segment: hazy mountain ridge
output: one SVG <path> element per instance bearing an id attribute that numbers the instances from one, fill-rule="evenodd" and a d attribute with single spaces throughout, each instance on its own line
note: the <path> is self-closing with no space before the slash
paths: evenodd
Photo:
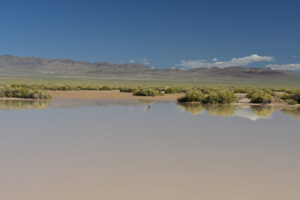
<path id="1" fill-rule="evenodd" d="M 30 71 L 37 73 L 62 74 L 74 74 L 83 75 L 87 73 L 100 72 L 118 71 L 127 70 L 142 70 L 149 69 L 151 68 L 140 64 L 131 63 L 133 64 L 112 64 L 105 62 L 92 63 L 90 62 L 78 61 L 67 59 L 49 59 L 30 57 L 21 57 L 6 55 L 0 57 L 0 69 L 3 70 L 13 71 L 18 70 L 20 73 Z"/>
<path id="2" fill-rule="evenodd" d="M 0 56 L 0 75 L 3 76 L 49 76 L 74 76 L 99 78 L 103 77 L 126 78 L 152 79 L 175 80 L 191 81 L 204 80 L 214 81 L 215 80 L 236 80 L 234 79 L 243 80 L 259 79 L 262 81 L 272 80 L 277 81 L 277 80 L 284 81 L 295 81 L 300 84 L 300 75 L 292 72 L 267 69 L 263 68 L 245 68 L 236 66 L 225 68 L 208 68 L 186 69 L 186 70 L 170 68 L 166 69 L 157 69 L 137 63 L 119 64 L 113 64 L 106 62 L 98 62 L 94 63 L 67 59 L 52 59 L 29 57 L 21 57 L 8 55 Z"/>

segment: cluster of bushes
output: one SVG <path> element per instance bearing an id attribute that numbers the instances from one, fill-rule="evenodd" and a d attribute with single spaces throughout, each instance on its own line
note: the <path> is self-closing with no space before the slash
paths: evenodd
<path id="1" fill-rule="evenodd" d="M 204 98 L 205 98 L 203 93 L 199 91 L 193 90 L 195 91 L 190 91 L 188 92 L 183 96 L 179 98 L 178 99 L 179 102 L 202 102 Z"/>
<path id="2" fill-rule="evenodd" d="M 204 99 L 204 103 L 211 103 L 209 104 L 218 103 L 232 103 L 236 101 L 236 97 L 234 93 L 235 92 L 233 92 L 229 90 L 216 90 L 218 91 L 213 91 L 207 94 L 206 98 Z"/>
<path id="3" fill-rule="evenodd" d="M 295 90 L 297 91 L 289 91 L 283 95 L 282 94 L 281 99 L 284 99 L 282 100 L 288 101 L 289 104 L 293 105 L 295 104 L 299 104 L 300 102 L 300 90 Z"/>
<path id="4" fill-rule="evenodd" d="M 179 87 L 166 87 L 168 88 L 164 88 L 163 90 L 165 93 L 166 94 L 170 94 L 183 93 L 187 92 L 187 88 Z"/>
<path id="5" fill-rule="evenodd" d="M 267 103 L 271 103 L 271 102 L 273 98 L 270 92 L 265 90 L 261 90 L 257 89 L 259 90 L 253 90 L 247 93 L 246 97 L 250 99 L 250 103 L 262 103 L 266 104 Z"/>
<path id="6" fill-rule="evenodd" d="M 36 89 L 32 89 L 24 87 L 3 87 L 1 88 L 0 89 L 0 97 L 12 98 L 16 98 L 33 99 L 50 99 L 51 97 L 51 96 L 40 90 Z"/>
<path id="7" fill-rule="evenodd" d="M 233 91 L 234 89 L 234 93 L 247 93 L 248 91 L 248 89 L 246 88 L 234 88 Z"/>
<path id="8" fill-rule="evenodd" d="M 293 100 L 298 101 L 296 102 L 300 103 L 300 91 L 297 91 L 291 94 Z"/>
<path id="9" fill-rule="evenodd" d="M 236 101 L 235 93 L 244 93 L 251 103 L 263 103 L 280 102 L 284 101 L 290 104 L 296 104 L 300 103 L 300 90 L 294 90 L 278 88 L 259 88 L 239 86 L 218 87 L 216 86 L 190 86 L 182 87 L 184 86 L 170 87 L 165 86 L 163 87 L 118 86 L 98 85 L 97 84 L 91 85 L 79 84 L 81 85 L 69 84 L 52 84 L 48 85 L 42 84 L 21 84 L 1 85 L 0 83 L 0 97 L 30 98 L 33 99 L 47 99 L 51 97 L 42 91 L 47 90 L 67 91 L 76 90 L 95 90 L 99 91 L 108 90 L 118 90 L 121 92 L 131 93 L 136 96 L 160 96 L 166 94 L 185 93 L 185 95 L 177 100 L 180 102 L 199 102 L 205 104 L 227 103 L 231 103 Z"/>
<path id="10" fill-rule="evenodd" d="M 47 85 L 41 84 L 12 84 L 9 86 L 4 86 L 11 88 L 10 90 L 14 89 L 19 90 L 21 87 L 24 91 L 22 92 L 24 94 L 19 94 L 19 92 L 15 92 L 13 93 L 18 93 L 18 95 L 12 95 L 15 96 L 22 96 L 22 99 L 25 95 L 26 97 L 24 90 L 33 92 L 34 91 L 48 90 L 55 91 L 62 91 L 83 90 L 93 90 L 97 91 L 110 90 L 119 90 L 120 92 L 124 92 L 133 93 L 133 95 L 138 96 L 159 96 L 165 94 L 171 94 L 184 92 L 187 90 L 186 89 L 179 87 L 138 87 L 140 88 L 134 87 L 130 87 L 126 86 L 118 87 L 98 85 L 73 85 L 51 84 Z M 33 97 L 37 95 L 35 91 Z"/>
<path id="11" fill-rule="evenodd" d="M 132 87 L 121 87 L 119 88 L 118 88 L 120 92 L 130 93 L 134 93 L 137 89 Z"/>
<path id="12" fill-rule="evenodd" d="M 143 88 L 141 87 L 137 88 L 131 87 L 119 87 L 120 92 L 124 92 L 133 93 L 133 95 L 138 96 L 160 96 L 166 94 L 173 94 L 186 92 L 186 89 L 178 87 L 147 87 Z"/>
<path id="13" fill-rule="evenodd" d="M 118 90 L 121 92 L 133 93 L 134 95 L 145 96 L 156 96 L 165 94 L 169 94 L 182 93 L 187 91 L 188 89 L 185 87 L 136 87 L 122 86 L 116 87 L 118 86 L 97 85 L 98 84 L 92 85 L 87 85 L 83 84 L 79 85 L 74 84 L 68 85 L 70 84 L 51 84 L 47 85 L 43 84 L 13 84 L 9 86 L 12 88 L 24 88 L 36 90 L 41 90 L 62 91 L 83 90 L 93 90 L 97 91 L 110 90 Z"/>
<path id="14" fill-rule="evenodd" d="M 182 87 L 130 87 L 126 86 L 118 87 L 109 86 L 103 85 L 105 86 L 99 85 L 70 85 L 52 84 L 48 85 L 38 84 L 32 84 L 28 85 L 24 84 L 12 84 L 11 87 L 16 88 L 23 88 L 34 89 L 45 90 L 62 91 L 83 90 L 100 90 L 98 91 L 107 90 L 120 90 L 120 92 L 136 93 L 140 93 L 143 89 L 142 93 L 146 93 L 144 91 L 150 90 L 151 92 L 149 93 L 153 94 L 153 89 L 157 95 L 166 94 L 170 94 L 186 92 L 188 90 Z"/>
<path id="15" fill-rule="evenodd" d="M 140 88 L 136 90 L 133 93 L 134 96 L 160 96 L 164 94 L 162 93 L 160 93 L 162 92 L 156 89 L 150 88 Z"/>
<path id="16" fill-rule="evenodd" d="M 205 91 L 205 95 L 202 91 L 196 90 L 195 90 L 187 92 L 183 97 L 181 97 L 177 100 L 180 102 L 196 102 L 204 104 L 208 104 L 225 103 L 232 103 L 236 101 L 236 97 L 233 91 L 229 90 L 214 90 L 208 91 L 210 90 Z"/>

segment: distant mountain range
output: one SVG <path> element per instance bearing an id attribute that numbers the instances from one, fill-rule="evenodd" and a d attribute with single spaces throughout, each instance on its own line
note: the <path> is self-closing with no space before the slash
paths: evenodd
<path id="1" fill-rule="evenodd" d="M 168 68 L 169 69 L 156 69 L 140 64 L 133 63 L 125 64 L 112 64 L 105 62 L 97 62 L 95 63 L 71 60 L 67 59 L 49 59 L 29 57 L 20 57 L 8 55 L 0 56 L 0 77 L 49 77 L 53 78 L 57 77 L 70 78 L 115 79 L 155 80 L 184 81 L 192 82 L 215 83 L 237 83 L 241 82 L 246 83 L 267 83 L 290 84 L 295 84 L 300 86 L 300 75 L 292 72 L 267 69 L 263 68 L 247 68 L 235 66 L 226 68 L 209 68 L 187 69 L 187 70 Z"/>

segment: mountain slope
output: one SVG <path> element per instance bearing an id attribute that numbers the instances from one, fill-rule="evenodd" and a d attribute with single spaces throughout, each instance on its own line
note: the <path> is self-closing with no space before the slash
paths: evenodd
<path id="1" fill-rule="evenodd" d="M 145 80 L 161 80 L 184 81 L 207 82 L 215 83 L 216 82 L 258 82 L 262 83 L 267 82 L 272 82 L 296 84 L 300 84 L 300 75 L 291 72 L 274 70 L 259 68 L 228 67 L 223 69 L 219 68 L 204 68 L 184 70 L 178 69 L 154 69 L 144 65 L 132 63 L 126 64 L 112 64 L 105 62 L 95 63 L 71 60 L 67 59 L 49 59 L 29 57 L 21 57 L 6 55 L 0 56 L 0 76 L 5 77 L 49 77 L 53 78 L 58 77 L 64 77 L 73 78 L 77 77 L 98 79 L 99 78 L 110 78 L 119 79 L 123 78 Z"/>

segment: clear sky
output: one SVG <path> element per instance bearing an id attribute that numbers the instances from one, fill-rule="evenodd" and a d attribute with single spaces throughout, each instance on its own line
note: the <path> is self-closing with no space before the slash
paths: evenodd
<path id="1" fill-rule="evenodd" d="M 125 63 L 132 62 L 145 63 L 158 68 L 173 67 L 201 67 L 219 62 L 218 66 L 225 67 L 231 64 L 240 64 L 244 66 L 268 66 L 283 67 L 294 63 L 294 68 L 300 68 L 300 29 L 300 1 L 254 0 L 250 1 L 218 0 L 197 1 L 187 0 L 151 0 L 147 1 L 139 0 L 109 0 L 105 1 L 81 0 L 29 0 L 23 1 L 11 0 L 9 1 L 1 1 L 0 12 L 0 54 L 9 54 L 19 56 L 28 56 L 52 58 L 67 58 L 94 62 L 99 61 L 106 61 L 114 63 Z M 237 63 L 231 58 L 238 58 Z"/>

